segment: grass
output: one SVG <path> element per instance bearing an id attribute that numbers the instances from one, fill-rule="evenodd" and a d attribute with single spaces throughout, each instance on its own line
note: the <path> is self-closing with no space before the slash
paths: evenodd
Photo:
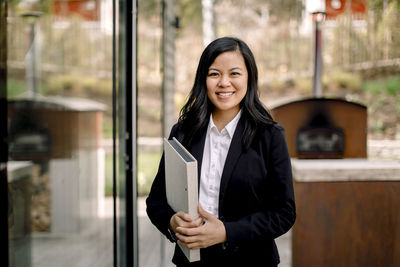
<path id="1" fill-rule="evenodd" d="M 161 152 L 155 151 L 148 151 L 144 152 L 140 152 L 138 155 L 138 173 L 137 177 L 138 193 L 139 196 L 143 196 L 148 195 L 153 181 L 157 172 L 161 156 Z M 113 190 L 112 167 L 113 167 L 112 154 L 106 154 L 105 165 L 105 196 L 112 196 Z"/>
<path id="2" fill-rule="evenodd" d="M 363 91 L 375 94 L 382 94 L 382 93 L 393 96 L 398 95 L 400 92 L 400 77 L 393 76 L 393 77 L 384 78 L 382 79 L 372 80 L 368 80 L 364 81 L 363 87 Z"/>
<path id="3" fill-rule="evenodd" d="M 368 80 L 364 81 L 363 86 L 363 90 L 368 93 L 378 96 L 375 98 L 377 99 L 376 103 L 380 103 L 379 99 L 384 98 L 394 98 L 393 104 L 396 112 L 400 114 L 400 76 L 393 76 L 374 80 Z"/>
<path id="4" fill-rule="evenodd" d="M 24 80 L 7 79 L 7 98 L 12 98 L 16 97 L 25 92 L 28 90 L 27 86 L 27 82 Z M 46 89 L 44 85 L 40 83 L 39 88 L 39 93 L 43 94 L 43 91 L 44 93 Z"/>
<path id="5" fill-rule="evenodd" d="M 147 152 L 143 152 L 138 154 L 138 195 L 141 196 L 146 195 L 149 193 L 152 183 L 157 172 L 161 156 L 161 152 L 155 151 L 151 151 Z"/>
<path id="6" fill-rule="evenodd" d="M 112 138 L 113 130 L 112 117 L 108 116 L 107 117 L 105 113 L 103 119 L 103 138 L 107 139 L 111 139 Z"/>
<path id="7" fill-rule="evenodd" d="M 108 196 L 112 196 L 113 192 L 113 162 L 112 153 L 106 153 L 105 166 L 105 195 Z"/>

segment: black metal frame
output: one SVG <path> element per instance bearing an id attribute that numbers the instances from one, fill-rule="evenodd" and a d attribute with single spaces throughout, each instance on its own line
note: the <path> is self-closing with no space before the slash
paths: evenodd
<path id="1" fill-rule="evenodd" d="M 136 124 L 137 120 L 137 81 L 136 77 L 137 69 L 137 9 L 138 1 L 119 0 L 119 24 L 118 43 L 119 47 L 117 60 L 118 72 L 118 103 L 117 117 L 119 117 L 117 130 L 118 132 L 120 147 L 118 154 L 119 158 L 119 173 L 116 173 L 117 180 L 116 183 L 120 189 L 117 193 L 119 203 L 125 203 L 119 206 L 123 209 L 117 210 L 116 216 L 118 221 L 117 238 L 119 238 L 115 244 L 119 246 L 117 250 L 117 265 L 123 267 L 138 266 L 138 236 L 137 213 L 137 184 L 136 180 L 137 130 Z"/>
<path id="2" fill-rule="evenodd" d="M 117 173 L 116 169 L 117 159 L 116 161 L 117 151 L 116 141 L 117 133 L 116 129 L 117 125 L 117 96 L 116 92 L 117 88 L 117 77 L 116 73 L 117 69 L 116 54 L 116 24 L 117 20 L 116 9 L 116 1 L 118 0 L 113 0 L 112 3 L 112 37 L 113 35 L 112 42 L 112 134 L 113 168 L 112 172 L 113 190 L 113 267 L 117 267 L 118 262 L 117 259 L 118 251 L 117 226 L 117 179 L 116 177 Z"/>
<path id="3" fill-rule="evenodd" d="M 7 171 L 8 149 L 7 139 L 8 135 L 7 124 L 7 29 L 7 0 L 0 0 L 0 212 L 0 247 L 4 249 L 0 249 L 0 257 L 3 266 L 3 261 L 8 267 L 9 263 L 8 236 L 8 192 Z"/>

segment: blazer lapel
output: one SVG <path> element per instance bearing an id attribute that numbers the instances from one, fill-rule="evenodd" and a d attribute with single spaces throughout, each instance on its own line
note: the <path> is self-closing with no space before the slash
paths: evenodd
<path id="1" fill-rule="evenodd" d="M 237 161 L 242 153 L 243 151 L 242 140 L 244 128 L 244 124 L 241 118 L 237 126 L 230 145 L 224 167 L 221 179 L 219 198 L 219 210 L 221 211 L 223 203 L 223 200 L 226 189 Z"/>
<path id="2" fill-rule="evenodd" d="M 192 155 L 196 158 L 198 165 L 198 182 L 200 182 L 201 169 L 203 154 L 205 142 L 206 134 L 207 130 L 204 130 L 200 137 L 194 140 L 193 141 L 192 145 L 191 150 Z"/>

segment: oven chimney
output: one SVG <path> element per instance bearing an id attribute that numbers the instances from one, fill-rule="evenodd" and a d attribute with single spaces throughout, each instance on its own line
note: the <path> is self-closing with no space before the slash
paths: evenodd
<path id="1" fill-rule="evenodd" d="M 312 13 L 312 17 L 314 22 L 314 66 L 313 89 L 313 96 L 317 98 L 321 98 L 322 96 L 322 83 L 321 79 L 322 75 L 322 36 L 321 25 L 323 21 L 325 16 L 325 12 L 323 11 L 317 11 Z"/>

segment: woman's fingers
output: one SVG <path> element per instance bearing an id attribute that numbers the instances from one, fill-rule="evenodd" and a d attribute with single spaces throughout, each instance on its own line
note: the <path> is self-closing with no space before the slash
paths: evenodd
<path id="1" fill-rule="evenodd" d="M 178 212 L 171 217 L 170 224 L 171 229 L 175 232 L 177 232 L 177 230 L 176 230 L 178 227 L 189 228 L 199 227 L 202 223 L 202 219 L 200 218 L 195 219 L 197 220 L 193 220 L 191 216 L 188 214 L 181 211 L 179 212 Z"/>
<path id="2" fill-rule="evenodd" d="M 202 230 L 202 228 L 200 227 L 187 228 L 183 227 L 177 227 L 177 232 L 185 236 L 193 236 L 200 235 Z"/>
<path id="3" fill-rule="evenodd" d="M 178 242 L 180 244 L 191 249 L 204 248 L 206 243 L 205 240 L 199 239 L 199 237 L 197 236 L 186 236 L 181 234 L 177 234 Z"/>
<path id="4" fill-rule="evenodd" d="M 192 249 L 195 248 L 201 248 L 208 247 L 215 244 L 222 243 L 226 241 L 226 232 L 224 224 L 220 220 L 215 217 L 211 218 L 210 216 L 209 220 L 200 226 L 191 228 L 185 227 L 176 227 L 176 235 L 179 240 L 185 246 Z"/>
<path id="5" fill-rule="evenodd" d="M 180 211 L 173 216 L 176 216 L 182 220 L 186 222 L 191 222 L 192 220 L 191 216 L 188 214 L 181 211 Z"/>

